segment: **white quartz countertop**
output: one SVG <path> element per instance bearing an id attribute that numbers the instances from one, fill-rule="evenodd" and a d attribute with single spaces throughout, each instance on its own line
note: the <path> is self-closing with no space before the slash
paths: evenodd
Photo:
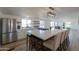
<path id="1" fill-rule="evenodd" d="M 44 41 L 48 39 L 49 38 L 54 36 L 60 32 L 66 31 L 66 29 L 58 30 L 60 29 L 57 29 L 53 30 L 33 30 L 29 31 L 31 34 L 43 40 Z"/>

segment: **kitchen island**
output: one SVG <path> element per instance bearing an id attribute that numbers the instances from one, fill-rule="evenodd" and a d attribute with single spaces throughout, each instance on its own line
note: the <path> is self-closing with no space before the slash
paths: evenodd
<path id="1" fill-rule="evenodd" d="M 68 29 L 55 29 L 53 30 L 32 30 L 28 31 L 28 32 L 27 36 L 29 41 L 27 41 L 31 43 L 29 43 L 29 47 L 36 46 L 37 44 L 37 48 L 40 48 L 40 46 L 43 46 L 43 43 L 48 40 L 49 40 L 55 36 L 59 33 L 66 31 Z"/>

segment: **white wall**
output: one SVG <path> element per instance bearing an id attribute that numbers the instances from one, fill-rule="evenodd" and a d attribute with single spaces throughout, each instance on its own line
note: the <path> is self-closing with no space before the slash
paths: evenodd
<path id="1" fill-rule="evenodd" d="M 33 17 L 29 18 L 33 21 L 37 20 L 36 21 L 42 20 L 45 21 L 45 27 L 48 28 L 49 28 L 50 24 L 50 21 L 61 22 L 71 22 L 72 24 L 72 29 L 79 29 L 78 21 L 78 17 L 68 16 L 64 17 L 66 16 L 59 16 L 55 18 L 54 18 L 50 20 L 51 19 L 44 19 L 40 18 L 42 19 L 36 18 L 31 18 Z M 24 29 L 20 28 L 22 29 L 17 29 L 18 39 L 21 39 L 26 38 L 26 33 L 27 35 L 26 31 L 28 30 Z M 21 18 L 19 17 L 8 15 L 4 15 L 0 13 L 1 16 L 0 17 L 4 17 L 8 18 L 6 17 L 12 18 L 16 18 L 18 20 L 16 21 L 21 21 Z M 20 25 L 21 25 L 21 24 L 20 23 Z M 32 23 L 32 25 L 33 25 L 33 24 Z"/>
<path id="2" fill-rule="evenodd" d="M 22 27 L 19 29 L 17 29 L 17 33 L 18 39 L 21 39 L 26 38 L 26 34 L 28 33 L 26 33 L 27 31 L 26 27 L 24 30 Z M 17 22 L 21 22 L 21 19 L 17 19 Z M 19 24 L 17 24 L 17 26 L 20 25 L 21 27 L 21 23 Z"/>

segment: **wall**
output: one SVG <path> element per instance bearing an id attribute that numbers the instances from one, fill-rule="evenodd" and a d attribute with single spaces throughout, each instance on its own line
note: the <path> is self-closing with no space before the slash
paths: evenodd
<path id="1" fill-rule="evenodd" d="M 17 33 L 18 39 L 22 39 L 27 37 L 26 36 L 27 32 L 26 34 L 27 30 L 28 29 L 24 28 L 21 27 L 21 23 L 16 25 L 18 26 L 19 24 L 20 28 L 21 29 L 17 29 Z M 17 22 L 21 22 L 21 19 L 18 19 Z"/>
<path id="2" fill-rule="evenodd" d="M 74 17 L 68 16 L 69 17 L 62 16 L 57 17 L 52 19 L 47 19 L 49 18 L 44 19 L 40 18 L 42 19 L 36 18 L 31 18 L 33 17 L 29 18 L 33 21 L 34 21 L 44 20 L 45 22 L 45 27 L 48 28 L 49 28 L 50 22 L 50 21 L 59 22 L 71 22 L 72 24 L 72 29 L 79 29 L 78 21 L 78 17 Z M 27 29 L 24 29 L 20 28 L 22 29 L 17 29 L 18 39 L 21 39 L 26 38 L 26 33 L 27 35 L 26 31 L 27 33 Z M 6 15 L 0 14 L 1 16 L 0 17 L 4 17 L 8 18 L 6 17 L 12 18 L 16 18 L 17 19 L 17 23 L 19 21 L 20 22 L 21 22 L 21 19 L 23 18 L 14 16 L 8 15 Z M 22 24 L 19 24 L 20 25 Z M 33 25 L 33 24 L 32 23 L 32 25 Z M 17 25 L 18 25 L 18 24 L 17 24 Z"/>
<path id="3" fill-rule="evenodd" d="M 63 16 L 58 15 L 55 17 L 56 18 L 51 21 L 63 22 L 71 22 L 71 26 L 72 24 L 71 29 L 79 29 L 78 19 L 79 19 L 78 15 L 61 15 Z"/>

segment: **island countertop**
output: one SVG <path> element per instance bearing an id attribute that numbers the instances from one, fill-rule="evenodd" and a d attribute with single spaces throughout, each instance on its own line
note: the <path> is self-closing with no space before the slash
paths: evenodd
<path id="1" fill-rule="evenodd" d="M 28 31 L 31 35 L 35 35 L 34 36 L 39 38 L 40 39 L 44 41 L 50 38 L 51 37 L 52 37 L 59 33 L 67 30 L 68 29 L 56 29 L 54 30 L 32 30 Z"/>

